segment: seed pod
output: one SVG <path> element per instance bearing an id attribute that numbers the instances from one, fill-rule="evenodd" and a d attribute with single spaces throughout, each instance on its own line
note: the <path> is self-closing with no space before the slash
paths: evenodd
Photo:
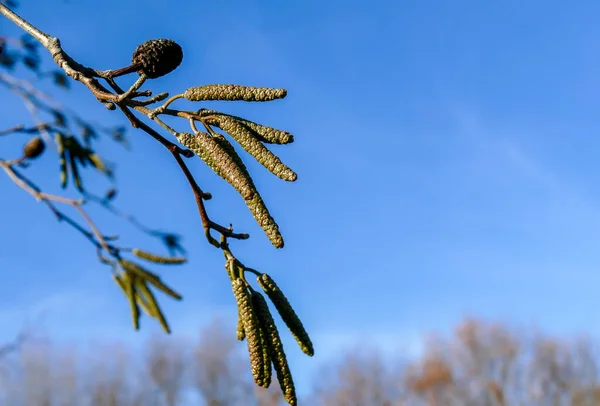
<path id="1" fill-rule="evenodd" d="M 166 257 L 140 250 L 136 248 L 132 250 L 132 254 L 138 257 L 146 260 L 151 262 L 163 264 L 181 264 L 186 263 L 187 259 L 183 257 Z"/>
<path id="2" fill-rule="evenodd" d="M 255 101 L 264 102 L 284 98 L 288 92 L 284 89 L 278 88 L 266 88 L 245 86 L 229 84 L 213 84 L 189 88 L 183 93 L 183 97 L 190 101 L 204 101 L 211 100 L 234 101 Z"/>
<path id="3" fill-rule="evenodd" d="M 297 401 L 294 384 L 288 362 L 278 330 L 269 310 L 265 300 L 259 292 L 254 292 L 252 296 L 252 301 L 253 305 L 257 310 L 261 327 L 265 333 L 265 339 L 268 346 L 269 355 L 275 369 L 279 384 L 284 394 L 285 400 L 291 405 L 296 405 Z"/>
<path id="4" fill-rule="evenodd" d="M 45 144 L 42 139 L 43 138 L 39 137 L 35 137 L 28 141 L 24 147 L 24 155 L 29 159 L 34 159 L 40 156 L 44 152 L 45 148 Z"/>
<path id="5" fill-rule="evenodd" d="M 215 116 L 224 116 L 232 118 L 240 124 L 244 126 L 253 133 L 255 137 L 264 143 L 275 144 L 288 144 L 293 142 L 294 138 L 292 134 L 288 132 L 270 127 L 259 124 L 243 118 L 223 113 L 214 110 L 202 109 L 198 112 L 202 117 L 214 115 Z M 218 117 L 207 118 L 207 124 L 213 125 L 217 125 Z"/>
<path id="6" fill-rule="evenodd" d="M 266 206 L 259 193 L 257 192 L 252 199 L 245 201 L 253 216 L 265 233 L 273 245 L 277 248 L 284 248 L 284 241 L 282 235 L 280 234 L 278 225 L 270 214 Z"/>
<path id="7" fill-rule="evenodd" d="M 137 47 L 133 54 L 132 59 L 132 64 L 141 64 L 141 68 L 138 73 L 145 73 L 148 78 L 157 78 L 165 75 L 176 69 L 182 61 L 183 55 L 182 49 L 175 41 L 168 39 L 153 39 L 145 42 Z"/>
<path id="8" fill-rule="evenodd" d="M 281 317 L 296 340 L 304 353 L 310 356 L 314 356 L 314 348 L 309 336 L 302 323 L 284 294 L 279 288 L 273 279 L 267 274 L 263 274 L 257 277 L 257 282 L 270 299 L 275 306 Z"/>
<path id="9" fill-rule="evenodd" d="M 272 173 L 282 179 L 287 181 L 294 182 L 297 178 L 297 174 L 287 166 L 276 156 L 261 143 L 248 128 L 240 124 L 230 117 L 222 116 L 218 118 L 218 127 L 229 134 L 251 155 L 262 165 Z"/>
<path id="10" fill-rule="evenodd" d="M 179 133 L 177 137 L 179 142 L 196 153 L 211 169 L 234 187 L 242 196 L 246 200 L 251 199 L 255 194 L 255 187 L 245 167 L 239 165 L 240 159 L 236 160 L 220 143 L 206 133 L 201 132 L 195 137 L 187 133 Z"/>
<path id="11" fill-rule="evenodd" d="M 260 327 L 257 316 L 253 308 L 250 296 L 243 280 L 238 278 L 233 281 L 232 284 L 239 311 L 242 317 L 251 365 L 251 371 L 255 382 L 259 385 L 264 382 L 264 373 L 262 344 L 260 338 Z"/>
<path id="12" fill-rule="evenodd" d="M 252 305 L 256 312 L 259 321 L 261 340 L 263 343 L 263 363 L 265 379 L 264 379 L 262 387 L 268 388 L 271 382 L 272 368 L 272 363 L 271 356 L 273 344 L 272 344 L 274 333 L 278 338 L 278 331 L 273 332 L 272 329 L 275 325 L 266 302 L 263 296 L 259 292 L 253 291 L 251 294 Z"/>

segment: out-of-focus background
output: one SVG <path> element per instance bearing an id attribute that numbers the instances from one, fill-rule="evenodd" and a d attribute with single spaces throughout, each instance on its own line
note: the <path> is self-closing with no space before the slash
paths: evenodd
<path id="1" fill-rule="evenodd" d="M 154 90 L 176 93 L 201 84 L 224 83 L 287 88 L 285 100 L 262 104 L 218 103 L 218 109 L 294 133 L 296 142 L 273 150 L 300 175 L 295 185 L 279 181 L 254 162 L 248 165 L 287 242 L 283 251 L 272 248 L 236 193 L 197 160 L 190 166 L 213 197 L 206 207 L 216 220 L 252 234 L 249 241 L 231 243 L 235 252 L 247 265 L 274 276 L 299 313 L 315 344 L 315 358 L 304 357 L 284 331 L 284 342 L 303 404 L 349 405 L 439 404 L 516 404 L 518 398 L 527 404 L 596 404 L 598 362 L 593 343 L 600 330 L 598 287 L 600 283 L 600 176 L 598 172 L 600 83 L 599 2 L 568 3 L 556 1 L 503 2 L 449 1 L 307 1 L 286 3 L 269 1 L 200 2 L 53 0 L 28 0 L 19 5 L 17 13 L 60 40 L 65 50 L 81 63 L 101 70 L 126 66 L 136 45 L 153 38 L 172 38 L 184 47 L 184 61 L 176 71 L 147 85 Z M 5 365 L 6 398 L 35 406 L 16 392 L 37 379 L 62 388 L 65 405 L 82 404 L 68 387 L 102 387 L 102 394 L 132 380 L 142 394 L 152 393 L 158 404 L 248 404 L 253 388 L 246 375 L 245 343 L 228 342 L 234 338 L 237 313 L 220 252 L 206 243 L 190 188 L 167 152 L 146 134 L 129 130 L 130 152 L 106 139 L 97 148 L 117 165 L 118 206 L 151 227 L 178 232 L 191 258 L 188 266 L 160 270 L 165 280 L 185 296 L 181 303 L 161 301 L 175 334 L 165 339 L 152 319 L 143 319 L 142 332 L 132 332 L 127 304 L 105 267 L 97 262 L 93 246 L 10 181 L 0 175 L 0 339 L 9 344 L 26 325 L 42 337 Z M 103 125 L 127 124 L 121 113 L 106 111 L 81 84 L 73 83 L 70 91 L 53 90 L 65 105 Z M 104 231 L 142 248 L 164 252 L 161 243 L 99 208 L 92 211 Z M 22 100 L 2 87 L 0 129 L 33 122 Z M 27 172 L 49 191 L 59 191 L 57 159 L 48 153 Z M 1 158 L 18 155 L 27 136 L 2 136 Z M 21 36 L 18 27 L 0 16 L 0 35 Z M 180 361 L 196 371 L 160 376 L 154 371 L 180 371 Z M 91 176 L 90 184 L 100 190 L 109 186 L 104 178 Z M 173 350 L 161 361 L 148 345 Z M 261 392 L 259 404 L 278 404 Z M 43 53 L 43 67 L 53 68 L 50 56 Z M 134 400 L 136 388 L 124 392 Z M 442 338 L 426 339 L 434 331 Z"/>

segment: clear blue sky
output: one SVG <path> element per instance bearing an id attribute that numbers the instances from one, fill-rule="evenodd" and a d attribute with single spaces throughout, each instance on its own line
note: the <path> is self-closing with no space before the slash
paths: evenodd
<path id="1" fill-rule="evenodd" d="M 315 340 L 316 360 L 306 359 L 288 343 L 293 368 L 308 374 L 312 366 L 365 338 L 391 351 L 412 352 L 422 331 L 448 330 L 465 315 L 536 325 L 556 333 L 599 332 L 600 240 L 599 108 L 600 100 L 599 2 L 519 1 L 307 1 L 285 3 L 273 1 L 181 2 L 106 0 L 101 7 L 88 0 L 66 2 L 26 1 L 18 12 L 52 35 L 60 37 L 67 52 L 86 65 L 102 69 L 124 67 L 136 45 L 150 38 L 171 37 L 184 47 L 183 65 L 168 77 L 148 83 L 155 91 L 181 91 L 196 84 L 227 83 L 288 88 L 287 99 L 267 104 L 219 104 L 220 109 L 295 133 L 296 143 L 275 150 L 300 175 L 296 184 L 285 184 L 255 164 L 250 164 L 258 185 L 285 235 L 286 249 L 272 249 L 238 196 L 197 160 L 191 167 L 214 197 L 207 207 L 216 219 L 252 233 L 251 241 L 233 244 L 233 249 L 246 264 L 272 274 L 290 297 Z M 25 320 L 43 312 L 45 329 L 56 339 L 74 343 L 119 338 L 135 344 L 156 327 L 144 318 L 142 334 L 132 333 L 126 303 L 104 267 L 96 263 L 92 246 L 65 225 L 59 225 L 44 207 L 0 175 L 0 267 L 4 278 L 0 288 L 0 323 L 6 338 L 18 330 Z M 118 163 L 119 205 L 149 225 L 180 232 L 191 255 L 188 267 L 162 269 L 165 279 L 183 293 L 183 303 L 162 300 L 176 334 L 193 334 L 216 314 L 235 321 L 235 309 L 220 252 L 205 243 L 192 195 L 169 154 L 144 133 L 130 132 L 134 153 L 126 153 L 107 140 L 99 148 Z M 79 112 L 107 124 L 127 123 L 118 112 L 108 112 L 78 83 L 60 98 L 66 103 L 76 103 Z M 124 242 L 158 250 L 160 245 L 99 210 L 93 211 L 106 234 L 122 233 Z M 56 159 L 49 153 L 31 171 L 36 181 L 50 190 L 57 190 Z M 29 119 L 23 105 L 3 94 L 2 129 Z M 1 157 L 16 155 L 25 138 L 2 139 Z M 0 18 L 0 32 L 18 32 Z"/>

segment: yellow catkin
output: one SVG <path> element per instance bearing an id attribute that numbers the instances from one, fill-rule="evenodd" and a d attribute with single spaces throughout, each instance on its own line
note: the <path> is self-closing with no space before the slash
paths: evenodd
<path id="1" fill-rule="evenodd" d="M 265 340 L 268 345 L 269 354 L 275 370 L 279 384 L 283 392 L 285 400 L 291 405 L 297 405 L 297 399 L 293 380 L 287 359 L 279 333 L 274 321 L 271 315 L 264 297 L 257 292 L 253 292 L 252 297 L 253 306 L 258 309 L 259 321 L 266 337 Z"/>
<path id="2" fill-rule="evenodd" d="M 164 293 L 176 300 L 180 300 L 182 299 L 181 295 L 174 291 L 169 287 L 161 281 L 159 276 L 153 273 L 146 270 L 137 264 L 131 262 L 121 258 L 120 263 L 123 268 L 129 272 L 136 275 L 143 280 L 149 282 Z"/>
<path id="3" fill-rule="evenodd" d="M 215 117 L 207 117 L 207 124 L 214 125 L 218 122 L 218 116 L 224 116 L 229 117 L 248 128 L 249 130 L 253 132 L 255 137 L 264 143 L 275 144 L 288 144 L 293 142 L 294 138 L 292 134 L 286 131 L 277 129 L 259 124 L 243 118 L 208 109 L 200 109 L 199 113 L 202 117 L 211 116 L 217 116 Z"/>
<path id="4" fill-rule="evenodd" d="M 255 188 L 253 183 L 247 172 L 244 172 L 245 167 L 242 169 L 233 157 L 215 140 L 206 133 L 200 132 L 196 136 L 186 133 L 179 133 L 177 137 L 180 143 L 198 155 L 211 169 L 235 188 L 245 200 L 251 199 L 255 194 Z"/>
<path id="5" fill-rule="evenodd" d="M 146 282 L 140 278 L 134 278 L 134 287 L 138 292 L 140 296 L 145 298 L 147 302 L 150 312 L 159 322 L 164 331 L 168 334 L 172 333 L 171 332 L 170 328 L 154 296 L 151 291 L 146 284 Z"/>
<path id="6" fill-rule="evenodd" d="M 112 273 L 113 280 L 118 284 L 125 294 L 130 305 L 130 309 L 133 325 L 135 330 L 139 330 L 139 326 L 140 310 L 136 302 L 134 286 L 133 285 L 133 278 L 125 272 L 118 275 Z"/>
<path id="7" fill-rule="evenodd" d="M 134 296 L 135 300 L 138 305 L 145 313 L 151 317 L 157 317 L 149 308 L 147 302 L 144 298 L 140 296 L 139 292 L 134 290 Z M 118 275 L 112 274 L 113 279 L 127 296 L 126 288 L 121 276 L 123 276 L 125 274 Z"/>
<path id="8" fill-rule="evenodd" d="M 304 353 L 310 356 L 314 356 L 314 349 L 311 340 L 302 323 L 284 294 L 279 288 L 273 279 L 267 274 L 262 274 L 257 277 L 257 281 L 274 305 L 293 336 Z"/>
<path id="9" fill-rule="evenodd" d="M 136 248 L 132 250 L 132 254 L 142 259 L 152 262 L 162 264 L 183 264 L 187 261 L 186 258 L 180 257 L 166 257 L 151 253 Z"/>
<path id="10" fill-rule="evenodd" d="M 272 343 L 274 335 L 278 336 L 278 332 L 273 332 L 272 329 L 275 325 L 265 299 L 259 292 L 253 291 L 251 295 L 252 304 L 256 312 L 261 328 L 261 339 L 263 343 L 263 354 L 265 373 L 265 388 L 269 387 L 271 381 L 272 369 L 272 363 L 271 356 L 273 344 Z"/>
<path id="11" fill-rule="evenodd" d="M 253 189 L 253 196 L 249 199 L 245 199 L 245 202 L 253 216 L 265 233 L 273 245 L 277 248 L 283 248 L 284 244 L 284 240 L 279 231 L 279 227 L 275 221 L 271 216 L 264 202 L 255 187 L 251 179 L 247 179 L 249 187 Z M 182 144 L 193 151 L 208 164 L 207 159 L 207 154 L 203 149 L 199 148 L 196 142 L 196 137 L 186 133 L 179 133 L 177 137 Z M 239 193 L 243 195 L 238 186 L 232 184 L 224 174 L 215 170 L 220 176 L 234 186 Z"/>
<path id="12" fill-rule="evenodd" d="M 230 155 L 243 173 L 246 180 L 247 178 L 253 190 L 257 189 L 256 188 L 250 175 L 245 165 L 232 144 L 221 134 L 216 134 L 211 138 L 216 142 Z"/>
<path id="13" fill-rule="evenodd" d="M 251 371 L 255 382 L 261 387 L 264 383 L 264 373 L 262 345 L 260 337 L 260 327 L 257 316 L 253 308 L 250 296 L 243 280 L 238 278 L 233 281 L 232 285 L 238 308 L 241 315 L 244 327 L 250 360 Z"/>
<path id="14" fill-rule="evenodd" d="M 241 313 L 238 308 L 238 319 L 236 329 L 236 336 L 237 340 L 242 341 L 244 340 L 246 336 L 244 328 L 244 326 L 242 318 Z"/>
<path id="15" fill-rule="evenodd" d="M 57 132 L 55 136 L 55 140 L 57 145 L 57 151 L 59 156 L 59 160 L 60 182 L 62 188 L 65 188 L 67 184 L 67 170 L 66 151 L 64 143 L 65 141 L 64 134 Z"/>
<path id="16" fill-rule="evenodd" d="M 218 118 L 218 127 L 229 134 L 251 155 L 262 165 L 272 173 L 282 179 L 291 182 L 297 180 L 297 174 L 287 166 L 281 162 L 281 160 L 263 145 L 248 128 L 229 117 L 223 116 Z"/>
<path id="17" fill-rule="evenodd" d="M 284 241 L 282 235 L 280 234 L 278 225 L 270 214 L 265 204 L 260 195 L 257 192 L 252 199 L 245 201 L 253 216 L 265 233 L 275 248 L 284 248 Z"/>
<path id="18" fill-rule="evenodd" d="M 261 102 L 284 98 L 287 94 L 286 89 L 274 88 L 268 88 L 256 87 L 228 84 L 213 84 L 189 88 L 183 94 L 184 98 L 191 101 L 206 101 L 211 100 L 234 101 L 257 101 Z"/>
<path id="19" fill-rule="evenodd" d="M 242 314 L 239 306 L 237 310 L 238 316 L 236 330 L 236 336 L 237 340 L 242 341 L 246 338 L 244 327 Z M 226 269 L 231 282 L 232 282 L 237 278 L 235 270 L 235 261 L 232 257 L 231 259 L 227 260 L 225 264 L 225 269 Z M 235 288 L 234 293 L 235 295 Z M 232 286 L 233 288 L 233 283 Z"/>

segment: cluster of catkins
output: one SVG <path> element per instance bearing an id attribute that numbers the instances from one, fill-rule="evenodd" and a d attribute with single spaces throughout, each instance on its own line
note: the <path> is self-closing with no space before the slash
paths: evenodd
<path id="1" fill-rule="evenodd" d="M 246 339 L 250 356 L 251 371 L 256 384 L 265 388 L 269 387 L 271 380 L 271 373 L 274 369 L 285 399 L 290 405 L 297 405 L 297 399 L 293 380 L 279 333 L 266 301 L 262 294 L 251 287 L 242 276 L 244 271 L 243 267 L 235 258 L 230 258 L 225 265 L 231 280 L 232 286 L 238 309 L 238 317 L 237 336 L 238 340 Z M 304 353 L 310 356 L 314 356 L 314 350 L 310 338 L 298 316 L 282 291 L 268 274 L 262 273 L 257 276 L 257 282 L 261 288 L 271 301 Z"/>
<path id="2" fill-rule="evenodd" d="M 282 248 L 284 243 L 277 224 L 269 213 L 244 163 L 229 140 L 222 134 L 215 132 L 216 127 L 228 134 L 247 152 L 272 173 L 285 181 L 294 182 L 298 176 L 264 145 L 266 144 L 288 144 L 294 141 L 292 134 L 238 117 L 209 109 L 201 109 L 194 113 L 188 112 L 193 120 L 203 124 L 207 132 L 197 131 L 193 124 L 194 133 L 180 132 L 176 134 L 178 141 L 197 155 L 217 174 L 233 186 L 242 197 L 256 220 L 275 247 Z M 271 374 L 274 369 L 285 399 L 291 405 L 297 405 L 297 400 L 293 380 L 278 330 L 265 299 L 262 294 L 252 288 L 245 278 L 244 272 L 249 271 L 257 274 L 257 282 L 263 291 L 268 296 L 304 353 L 310 356 L 314 354 L 313 345 L 300 320 L 285 296 L 270 276 L 245 267 L 226 250 L 226 268 L 231 281 L 238 308 L 237 339 L 247 341 L 253 378 L 257 385 L 267 388 L 271 382 Z M 181 48 L 172 40 L 161 39 L 148 41 L 137 48 L 132 58 L 132 65 L 115 72 L 115 76 L 135 71 L 149 78 L 160 77 L 172 71 L 181 63 L 183 54 Z M 261 102 L 284 98 L 288 92 L 284 89 L 215 84 L 194 87 L 171 99 L 183 98 L 192 101 L 238 101 Z M 125 270 L 125 275 L 134 275 L 133 288 L 124 282 L 120 284 L 134 304 L 137 298 L 142 304 L 146 304 L 143 297 L 135 297 L 135 282 L 144 279 L 173 297 L 177 297 L 148 272 L 142 274 L 139 268 L 126 262 L 121 264 Z M 156 317 L 161 318 L 156 309 L 149 308 L 150 312 Z M 143 287 L 140 296 L 148 296 Z M 139 310 L 132 305 L 132 311 L 138 314 Z"/>
<path id="3" fill-rule="evenodd" d="M 271 216 L 242 160 L 231 143 L 221 134 L 215 132 L 212 127 L 219 128 L 228 134 L 247 152 L 272 173 L 282 179 L 292 183 L 298 176 L 263 144 L 287 144 L 293 142 L 293 136 L 287 132 L 258 124 L 248 120 L 209 109 L 199 109 L 197 118 L 206 125 L 210 132 L 198 132 L 194 135 L 187 133 L 181 133 L 176 137 L 183 145 L 193 151 L 216 173 L 233 186 L 244 199 L 252 214 L 273 245 L 278 248 L 282 248 L 284 243 L 277 224 Z M 264 101 L 285 97 L 286 93 L 284 89 L 277 89 L 230 85 L 208 85 L 188 89 L 183 95 L 186 99 L 194 101 L 207 100 L 231 100 Z"/>

